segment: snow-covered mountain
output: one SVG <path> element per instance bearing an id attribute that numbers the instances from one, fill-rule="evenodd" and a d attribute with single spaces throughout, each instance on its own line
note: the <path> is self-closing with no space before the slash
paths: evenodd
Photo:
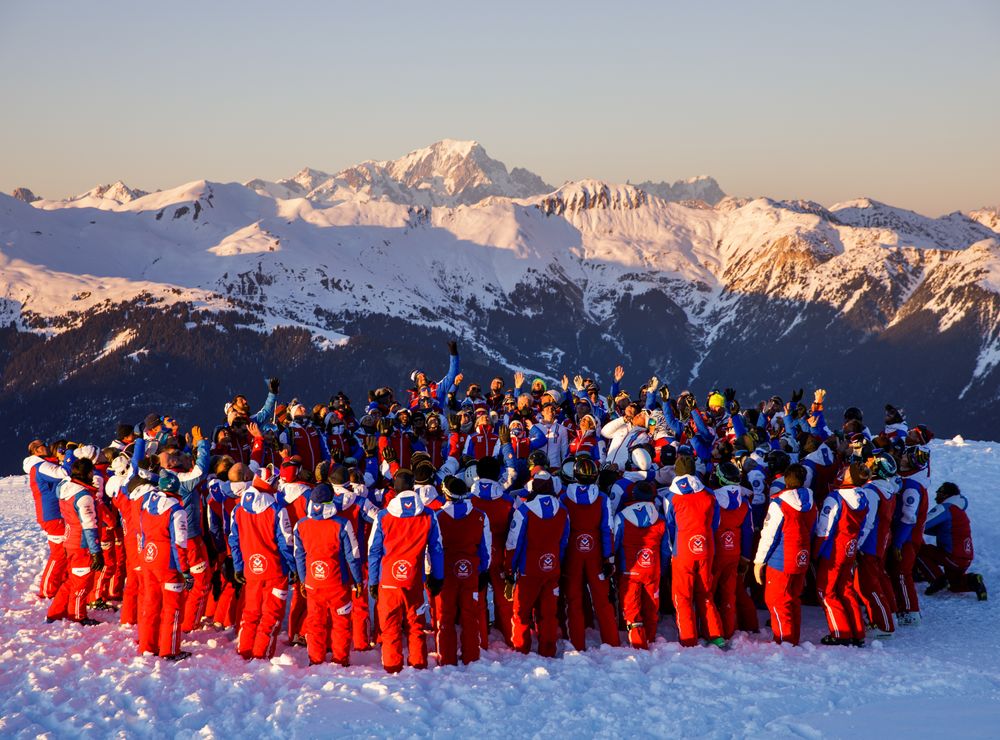
<path id="1" fill-rule="evenodd" d="M 643 191 L 669 201 L 702 201 L 709 205 L 714 205 L 727 196 L 713 177 L 703 175 L 671 183 L 646 181 L 638 184 L 637 187 Z"/>
<path id="2" fill-rule="evenodd" d="M 67 201 L 0 199 L 0 402 L 10 439 L 99 427 L 154 407 L 213 417 L 236 388 L 251 392 L 264 374 L 278 371 L 301 397 L 321 397 L 342 388 L 360 396 L 375 382 L 402 385 L 414 366 L 440 369 L 445 338 L 459 336 L 470 378 L 505 366 L 555 376 L 566 370 L 586 370 L 603 379 L 618 361 L 630 368 L 626 386 L 636 386 L 653 373 L 698 392 L 735 383 L 746 402 L 803 385 L 828 387 L 832 405 L 862 404 L 877 420 L 882 403 L 892 401 L 943 432 L 984 435 L 1000 405 L 1000 238 L 987 217 L 952 214 L 936 220 L 863 198 L 829 208 L 807 201 L 725 198 L 718 202 L 670 202 L 638 186 L 584 180 L 531 196 L 531 178 L 488 158 L 477 143 L 442 142 L 392 162 L 368 162 L 332 176 L 310 169 L 277 183 L 193 183 L 147 195 L 118 188 Z"/>

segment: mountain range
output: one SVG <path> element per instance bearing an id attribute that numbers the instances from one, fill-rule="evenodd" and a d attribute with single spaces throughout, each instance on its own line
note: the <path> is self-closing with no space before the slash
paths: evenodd
<path id="1" fill-rule="evenodd" d="M 612 366 L 625 364 L 629 389 L 656 373 L 678 391 L 688 386 L 700 396 L 712 388 L 733 384 L 747 403 L 802 386 L 827 388 L 832 417 L 847 405 L 860 405 L 877 428 L 883 403 L 892 402 L 942 434 L 990 437 L 1000 405 L 1000 219 L 993 208 L 932 218 L 865 198 L 825 207 L 815 202 L 727 197 L 712 177 L 632 185 L 583 180 L 552 187 L 532 172 L 491 159 L 479 143 L 445 140 L 392 161 L 367 161 L 333 174 L 306 168 L 288 179 L 239 183 L 191 182 L 169 190 L 146 192 L 119 182 L 64 200 L 41 199 L 25 187 L 0 198 L 0 408 L 7 422 L 0 433 L 0 467 L 13 468 L 30 438 L 75 435 L 105 440 L 119 419 L 137 419 L 152 409 L 207 423 L 221 416 L 223 403 L 238 391 L 263 397 L 265 375 L 279 374 L 287 391 L 314 402 L 342 389 L 359 400 L 376 384 L 403 388 L 415 366 L 439 377 L 446 365 L 445 339 L 458 336 L 469 379 L 517 369 L 551 378 L 578 371 L 596 374 L 606 391 Z"/>

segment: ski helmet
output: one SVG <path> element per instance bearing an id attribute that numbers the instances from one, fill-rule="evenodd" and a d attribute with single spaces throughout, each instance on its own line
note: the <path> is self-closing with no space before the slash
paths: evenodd
<path id="1" fill-rule="evenodd" d="M 770 472 L 778 476 L 787 469 L 791 462 L 790 456 L 784 450 L 771 450 L 765 457 L 766 464 Z"/>
<path id="2" fill-rule="evenodd" d="M 573 470 L 573 476 L 577 482 L 583 485 L 590 485 L 598 480 L 599 472 L 596 462 L 590 457 L 586 455 L 577 455 Z"/>
<path id="3" fill-rule="evenodd" d="M 652 463 L 652 459 L 648 451 L 642 447 L 638 447 L 631 450 L 630 460 L 632 465 L 636 470 L 644 471 L 649 470 Z"/>
<path id="4" fill-rule="evenodd" d="M 885 452 L 880 452 L 875 457 L 871 467 L 874 475 L 877 479 L 887 480 L 896 475 L 898 466 L 892 456 Z"/>
<path id="5" fill-rule="evenodd" d="M 562 463 L 559 470 L 559 476 L 563 483 L 568 484 L 574 482 L 574 474 L 576 462 L 574 456 L 568 456 Z"/>
<path id="6" fill-rule="evenodd" d="M 715 467 L 715 477 L 721 486 L 726 486 L 739 485 L 741 476 L 739 470 L 736 465 L 730 462 L 722 462 Z"/>
<path id="7" fill-rule="evenodd" d="M 547 454 L 541 450 L 534 450 L 528 456 L 527 460 L 529 468 L 534 467 L 539 467 L 547 469 L 549 466 L 549 460 Z"/>

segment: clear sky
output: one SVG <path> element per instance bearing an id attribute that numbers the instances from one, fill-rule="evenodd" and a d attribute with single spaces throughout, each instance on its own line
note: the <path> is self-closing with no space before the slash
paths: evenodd
<path id="1" fill-rule="evenodd" d="M 589 176 L 614 181 L 669 180 L 710 173 L 732 195 L 809 198 L 827 204 L 864 195 L 933 215 L 1000 203 L 1000 1 L 867 2 L 487 2 L 112 2 L 3 2 L 0 11 L 0 191 L 24 185 L 47 197 L 64 197 L 119 178 L 144 189 L 166 188 L 192 180 L 279 179 L 307 165 L 330 172 L 365 159 L 391 159 L 442 138 L 476 139 L 508 166 L 526 166 L 553 184 Z"/>

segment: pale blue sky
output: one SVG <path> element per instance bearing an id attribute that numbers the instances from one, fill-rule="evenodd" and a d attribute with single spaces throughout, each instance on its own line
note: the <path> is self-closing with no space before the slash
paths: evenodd
<path id="1" fill-rule="evenodd" d="M 118 178 L 144 189 L 167 188 L 193 179 L 238 180 L 287 177 L 305 165 L 332 171 L 364 159 L 391 159 L 441 138 L 476 139 L 507 166 L 524 165 L 554 184 L 587 176 L 622 182 L 713 174 L 730 194 L 810 198 L 827 204 L 861 195 L 932 214 L 1000 203 L 1000 1 L 878 2 L 589 3 L 478 3 L 26 2 L 0 4 L 0 191 L 25 185 L 48 197 L 63 197 Z"/>

